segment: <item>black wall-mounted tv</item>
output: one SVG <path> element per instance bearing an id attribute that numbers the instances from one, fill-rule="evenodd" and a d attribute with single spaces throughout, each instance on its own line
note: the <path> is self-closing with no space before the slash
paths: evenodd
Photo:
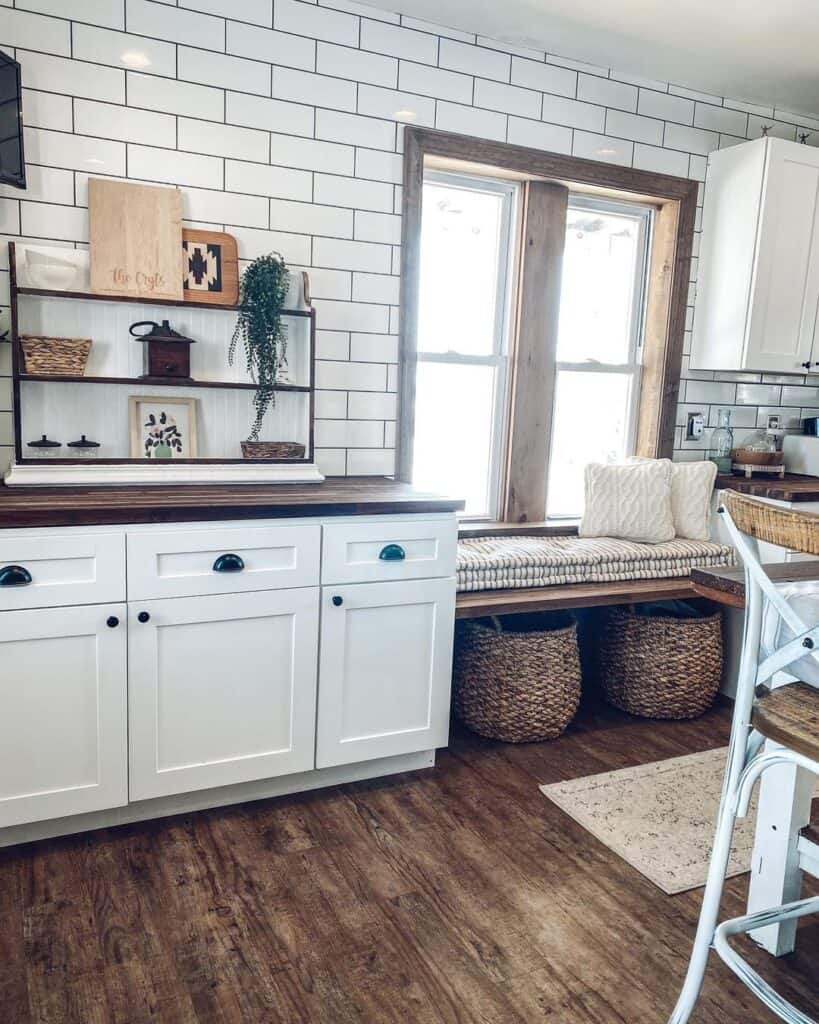
<path id="1" fill-rule="evenodd" d="M 20 64 L 0 50 L 0 182 L 21 188 L 26 188 L 23 135 L 22 94 Z"/>

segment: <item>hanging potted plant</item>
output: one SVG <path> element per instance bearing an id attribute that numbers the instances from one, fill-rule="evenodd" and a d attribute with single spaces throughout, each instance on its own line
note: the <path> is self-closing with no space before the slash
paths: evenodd
<path id="1" fill-rule="evenodd" d="M 245 270 L 241 281 L 238 318 L 229 349 L 229 364 L 233 365 L 238 341 L 242 340 L 248 372 L 257 386 L 253 399 L 255 418 L 247 440 L 241 443 L 243 457 L 248 458 L 290 459 L 303 457 L 306 446 L 292 442 L 259 440 L 265 414 L 270 407 L 275 405 L 277 379 L 281 368 L 287 365 L 287 327 L 282 317 L 282 311 L 287 294 L 290 274 L 283 257 L 276 252 L 256 258 Z"/>

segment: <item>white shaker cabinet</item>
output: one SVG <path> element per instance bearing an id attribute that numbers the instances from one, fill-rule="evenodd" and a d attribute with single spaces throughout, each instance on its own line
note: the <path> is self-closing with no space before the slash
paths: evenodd
<path id="1" fill-rule="evenodd" d="M 426 767 L 434 763 L 434 748 L 447 744 L 455 597 L 456 517 L 449 509 L 427 514 L 298 515 L 264 519 L 0 530 L 0 846 L 117 823 Z"/>
<path id="2" fill-rule="evenodd" d="M 802 374 L 819 365 L 819 336 L 817 332 L 817 307 L 819 303 L 819 149 L 775 138 L 764 138 L 711 153 L 708 160 L 690 366 L 695 369 L 740 370 Z"/>
<path id="3" fill-rule="evenodd" d="M 448 742 L 449 713 L 455 598 L 453 578 L 323 586 L 319 703 L 315 767 L 321 768 L 441 747 Z"/>
<path id="4" fill-rule="evenodd" d="M 0 828 L 121 806 L 127 803 L 126 712 L 127 613 L 124 603 L 63 608 L 10 611 L 0 614 Z"/>
<path id="5" fill-rule="evenodd" d="M 311 770 L 314 766 L 315 714 L 319 589 L 315 587 L 240 594 L 141 601 L 129 605 L 130 798 L 136 800 L 187 792 Z"/>

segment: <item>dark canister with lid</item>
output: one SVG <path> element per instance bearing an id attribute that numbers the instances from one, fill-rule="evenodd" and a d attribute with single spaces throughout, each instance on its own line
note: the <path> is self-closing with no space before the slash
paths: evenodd
<path id="1" fill-rule="evenodd" d="M 69 450 L 69 457 L 85 460 L 91 460 L 97 458 L 99 453 L 100 443 L 87 438 L 83 433 L 78 440 L 68 442 L 67 447 Z"/>
<path id="2" fill-rule="evenodd" d="M 58 456 L 62 447 L 62 443 L 48 438 L 45 433 L 37 440 L 28 442 L 26 446 L 27 452 L 30 458 L 45 459 L 54 458 Z"/>

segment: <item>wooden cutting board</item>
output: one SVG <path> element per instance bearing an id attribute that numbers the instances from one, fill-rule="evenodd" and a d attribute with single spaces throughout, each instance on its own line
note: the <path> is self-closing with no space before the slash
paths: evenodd
<path id="1" fill-rule="evenodd" d="M 214 231 L 186 229 L 182 233 L 182 267 L 184 296 L 185 300 L 220 305 L 234 305 L 238 302 L 239 286 L 238 252 L 236 239 L 229 234 Z"/>
<path id="2" fill-rule="evenodd" d="M 182 241 L 182 197 L 179 189 L 89 178 L 90 283 L 93 292 L 110 295 L 178 299 L 183 299 L 182 281 L 179 271 L 179 257 Z"/>

